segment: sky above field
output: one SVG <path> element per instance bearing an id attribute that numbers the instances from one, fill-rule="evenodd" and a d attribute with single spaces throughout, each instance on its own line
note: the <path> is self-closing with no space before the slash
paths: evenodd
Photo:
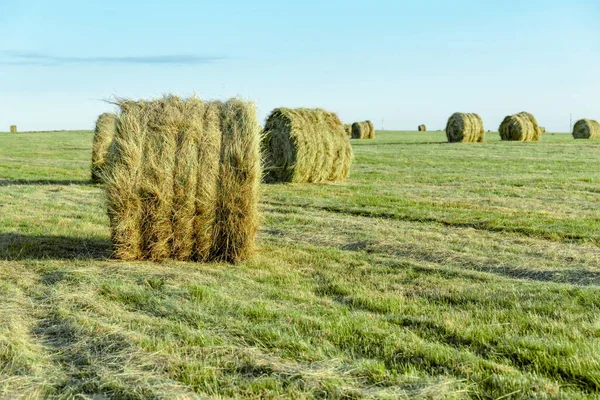
<path id="1" fill-rule="evenodd" d="M 344 121 L 372 119 L 377 128 L 415 130 L 418 124 L 426 123 L 429 129 L 442 129 L 452 112 L 477 112 L 483 117 L 486 129 L 495 130 L 505 115 L 528 110 L 550 131 L 568 132 L 570 117 L 600 119 L 600 78 L 600 4 L 597 0 L 411 1 L 374 0 L 367 2 L 329 0 L 285 2 L 272 0 L 201 2 L 195 1 L 110 0 L 96 1 L 64 0 L 0 0 L 0 131 L 6 131 L 11 123 L 23 130 L 91 129 L 99 113 L 114 109 L 107 101 L 115 96 L 137 98 L 173 93 L 186 96 L 195 94 L 205 99 L 222 99 L 237 96 L 256 101 L 261 122 L 274 107 L 320 107 L 337 112 Z"/>

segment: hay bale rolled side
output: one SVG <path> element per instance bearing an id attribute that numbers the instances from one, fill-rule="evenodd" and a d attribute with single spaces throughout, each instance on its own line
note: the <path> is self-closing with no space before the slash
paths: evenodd
<path id="1" fill-rule="evenodd" d="M 342 124 L 336 114 L 320 109 L 299 109 L 279 108 L 274 110 L 268 118 L 265 127 L 265 134 L 261 145 L 265 160 L 265 181 L 269 183 L 278 182 L 304 183 L 309 182 L 337 181 L 347 178 L 347 173 L 336 171 L 348 171 L 353 157 L 346 156 L 351 149 Z"/>
<path id="2" fill-rule="evenodd" d="M 364 122 L 356 122 L 352 124 L 352 139 L 368 139 L 370 136 L 370 127 L 367 121 L 362 121 Z"/>
<path id="3" fill-rule="evenodd" d="M 482 118 L 478 114 L 472 113 L 462 113 L 456 112 L 448 119 L 445 131 L 447 136 L 448 142 L 455 143 L 461 142 L 465 143 L 482 142 L 484 141 L 485 132 Z"/>
<path id="4" fill-rule="evenodd" d="M 375 136 L 375 130 L 374 125 L 371 120 L 367 120 L 366 122 L 369 128 L 368 140 L 369 139 L 373 139 Z"/>
<path id="5" fill-rule="evenodd" d="M 218 191 L 216 207 L 216 219 L 211 258 L 216 260 L 234 263 L 247 259 L 254 250 L 254 244 L 259 225 L 259 209 L 258 211 L 260 181 L 262 176 L 262 169 L 260 149 L 260 129 L 254 104 L 236 99 L 232 99 L 223 104 L 221 111 L 221 121 L 222 137 L 220 157 L 220 167 L 218 181 Z"/>
<path id="6" fill-rule="evenodd" d="M 11 125 L 10 128 L 10 133 L 17 133 L 17 126 L 15 125 Z"/>
<path id="7" fill-rule="evenodd" d="M 541 134 L 547 133 L 546 132 L 546 128 L 542 126 L 539 127 L 540 133 Z"/>
<path id="8" fill-rule="evenodd" d="M 573 135 L 574 139 L 600 139 L 600 123 L 594 120 L 586 119 L 581 119 L 575 123 L 573 130 Z"/>
<path id="9" fill-rule="evenodd" d="M 532 114 L 526 112 L 522 112 L 517 114 L 507 116 L 500 125 L 499 132 L 501 139 L 505 141 L 517 141 L 530 142 L 539 141 L 541 134 L 537 121 Z"/>
<path id="10" fill-rule="evenodd" d="M 418 131 L 421 132 L 426 132 L 427 130 L 426 125 L 423 124 L 418 126 Z"/>
<path id="11" fill-rule="evenodd" d="M 91 176 L 92 182 L 97 183 L 102 182 L 102 171 L 107 162 L 107 158 L 109 149 L 114 137 L 116 129 L 116 115 L 113 113 L 103 113 L 98 118 L 96 122 L 93 140 L 92 151 Z"/>
<path id="12" fill-rule="evenodd" d="M 262 171 L 259 152 L 260 134 L 254 106 L 235 99 L 227 103 L 204 103 L 197 98 L 183 99 L 168 95 L 160 100 L 135 102 L 129 101 L 120 102 L 121 110 L 117 117 L 115 137 L 109 151 L 109 161 L 103 175 L 106 186 L 111 233 L 115 257 L 127 260 L 144 260 L 157 261 L 166 259 L 238 262 L 248 257 L 252 251 L 258 223 L 258 185 Z"/>

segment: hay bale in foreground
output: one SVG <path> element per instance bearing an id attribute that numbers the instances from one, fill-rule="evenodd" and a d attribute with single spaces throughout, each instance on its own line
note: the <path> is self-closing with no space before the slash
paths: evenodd
<path id="1" fill-rule="evenodd" d="M 541 134 L 537 121 L 532 114 L 526 112 L 522 112 L 517 114 L 508 116 L 504 119 L 499 128 L 499 133 L 502 140 L 507 141 L 525 141 L 523 142 L 539 141 Z"/>
<path id="2" fill-rule="evenodd" d="M 102 171 L 107 161 L 107 157 L 110 146 L 113 140 L 116 128 L 116 115 L 112 113 L 105 113 L 100 115 L 96 122 L 92 150 L 92 154 L 91 177 L 92 181 L 96 183 L 101 182 Z"/>
<path id="3" fill-rule="evenodd" d="M 336 114 L 320 109 L 305 109 L 276 108 L 267 119 L 262 145 L 266 170 L 265 181 L 269 183 L 276 182 L 283 182 L 302 183 L 309 182 L 342 181 L 348 177 L 353 155 L 350 143 L 345 133 L 343 125 Z"/>
<path id="4" fill-rule="evenodd" d="M 418 131 L 421 132 L 426 132 L 427 130 L 426 125 L 423 124 L 418 126 Z"/>
<path id="5" fill-rule="evenodd" d="M 17 133 L 17 126 L 15 125 L 11 125 L 10 128 L 10 133 Z"/>
<path id="6" fill-rule="evenodd" d="M 145 260 L 158 261 L 166 259 L 237 262 L 247 258 L 252 251 L 258 223 L 258 186 L 260 182 L 261 170 L 259 149 L 260 133 L 254 104 L 232 99 L 226 103 L 205 103 L 195 97 L 185 100 L 172 95 L 158 100 L 133 102 L 120 101 L 120 112 L 116 117 L 115 135 L 102 176 L 106 186 L 111 233 L 115 257 L 126 260 Z"/>
<path id="7" fill-rule="evenodd" d="M 594 120 L 586 119 L 581 119 L 575 123 L 573 130 L 573 137 L 576 139 L 600 139 L 600 123 Z"/>
<path id="8" fill-rule="evenodd" d="M 484 127 L 482 119 L 478 114 L 472 113 L 462 113 L 456 112 L 448 120 L 447 125 L 445 130 L 448 142 L 483 142 L 485 133 Z"/>
<path id="9" fill-rule="evenodd" d="M 352 124 L 352 139 L 370 139 L 374 138 L 374 127 L 371 121 L 367 120 L 362 122 L 356 122 Z"/>

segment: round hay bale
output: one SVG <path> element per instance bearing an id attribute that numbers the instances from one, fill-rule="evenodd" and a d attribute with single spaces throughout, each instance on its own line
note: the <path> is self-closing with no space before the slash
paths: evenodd
<path id="1" fill-rule="evenodd" d="M 459 142 L 483 142 L 485 133 L 482 119 L 478 114 L 472 113 L 462 113 L 456 112 L 448 120 L 445 131 L 448 141 L 452 143 Z"/>
<path id="2" fill-rule="evenodd" d="M 546 128 L 541 126 L 539 127 L 540 131 L 540 134 L 542 134 L 546 133 Z"/>
<path id="3" fill-rule="evenodd" d="M 573 129 L 573 137 L 576 139 L 600 139 L 600 123 L 594 120 L 586 119 L 582 119 L 577 121 Z"/>
<path id="4" fill-rule="evenodd" d="M 10 128 L 10 133 L 17 133 L 17 126 L 15 125 L 11 125 Z"/>
<path id="5" fill-rule="evenodd" d="M 92 182 L 97 183 L 102 182 L 102 171 L 107 162 L 107 157 L 110 146 L 113 140 L 116 129 L 116 115 L 112 113 L 104 113 L 99 116 L 96 122 L 93 141 L 92 150 L 91 178 Z"/>
<path id="6" fill-rule="evenodd" d="M 426 125 L 423 124 L 418 126 L 418 131 L 421 132 L 426 132 L 427 130 Z"/>
<path id="7" fill-rule="evenodd" d="M 320 109 L 299 109 L 279 108 L 274 110 L 268 118 L 265 127 L 265 133 L 262 143 L 262 148 L 265 159 L 265 181 L 269 183 L 276 182 L 291 182 L 295 183 L 333 181 L 339 181 L 347 178 L 352 157 L 347 157 L 351 152 L 350 144 L 345 134 L 344 127 L 336 114 Z"/>
<path id="8" fill-rule="evenodd" d="M 367 120 L 366 122 L 369 128 L 368 140 L 369 139 L 373 139 L 375 136 L 375 130 L 374 125 L 371 120 Z"/>
<path id="9" fill-rule="evenodd" d="M 352 134 L 352 124 L 344 124 L 344 129 L 346 133 L 347 136 L 351 136 Z"/>
<path id="10" fill-rule="evenodd" d="M 370 121 L 364 121 L 362 122 L 356 122 L 352 124 L 352 139 L 370 139 L 374 133 L 372 122 L 370 125 Z"/>
<path id="11" fill-rule="evenodd" d="M 523 142 L 539 141 L 541 134 L 537 121 L 532 114 L 526 112 L 522 112 L 517 114 L 508 116 L 504 119 L 499 128 L 499 133 L 502 140 L 507 141 L 525 141 Z"/>
<path id="12" fill-rule="evenodd" d="M 204 103 L 198 98 L 184 99 L 174 96 L 168 96 L 154 101 L 121 101 L 121 112 L 116 116 L 116 129 L 103 176 L 105 183 L 114 254 L 118 258 L 126 260 L 146 260 L 157 261 L 166 259 L 238 262 L 248 257 L 252 252 L 258 221 L 258 184 L 262 173 L 259 153 L 260 133 L 254 106 L 236 99 L 226 103 Z"/>

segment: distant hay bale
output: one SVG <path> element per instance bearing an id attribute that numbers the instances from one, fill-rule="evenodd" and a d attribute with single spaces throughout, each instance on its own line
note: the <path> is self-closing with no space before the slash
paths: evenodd
<path id="1" fill-rule="evenodd" d="M 10 133 L 17 133 L 17 126 L 15 125 L 11 125 L 10 128 Z"/>
<path id="2" fill-rule="evenodd" d="M 116 126 L 116 115 L 111 113 L 105 113 L 100 115 L 96 122 L 92 148 L 91 180 L 96 183 L 101 182 L 102 171 L 107 161 L 108 151 L 114 137 Z"/>
<path id="3" fill-rule="evenodd" d="M 418 131 L 421 132 L 426 132 L 427 130 L 426 125 L 423 124 L 418 126 Z"/>
<path id="4" fill-rule="evenodd" d="M 265 162 L 266 173 L 265 182 L 283 182 L 302 183 L 309 182 L 342 181 L 348 177 L 353 156 L 350 143 L 345 133 L 343 125 L 336 114 L 320 109 L 302 109 L 276 108 L 267 119 L 262 145 Z"/>
<path id="5" fill-rule="evenodd" d="M 373 123 L 368 120 L 363 122 L 356 122 L 352 124 L 352 139 L 370 139 L 374 138 L 375 133 Z"/>
<path id="6" fill-rule="evenodd" d="M 546 132 L 546 128 L 541 126 L 539 128 L 541 134 L 547 133 Z"/>
<path id="7" fill-rule="evenodd" d="M 346 133 L 347 136 L 351 136 L 352 134 L 352 124 L 344 124 L 344 129 Z"/>
<path id="8" fill-rule="evenodd" d="M 448 141 L 452 143 L 459 142 L 467 143 L 468 142 L 483 142 L 485 133 L 484 127 L 482 119 L 478 114 L 472 113 L 462 113 L 456 112 L 448 120 L 445 131 Z"/>
<path id="9" fill-rule="evenodd" d="M 507 141 L 525 141 L 523 142 L 539 141 L 541 134 L 537 121 L 532 114 L 526 112 L 522 112 L 517 114 L 508 116 L 504 119 L 499 128 L 499 133 L 502 140 Z"/>
<path id="10" fill-rule="evenodd" d="M 174 96 L 167 96 L 161 99 L 150 101 L 120 101 L 114 138 L 102 176 L 105 183 L 114 254 L 119 259 L 160 261 L 165 259 L 237 262 L 248 258 L 252 251 L 258 224 L 258 186 L 260 182 L 261 170 L 259 149 L 260 133 L 254 105 L 240 100 L 232 100 L 226 103 L 205 103 L 196 98 L 184 99 Z"/>
<path id="11" fill-rule="evenodd" d="M 600 123 L 594 120 L 586 119 L 582 119 L 577 121 L 573 129 L 573 137 L 576 139 L 600 139 Z"/>

